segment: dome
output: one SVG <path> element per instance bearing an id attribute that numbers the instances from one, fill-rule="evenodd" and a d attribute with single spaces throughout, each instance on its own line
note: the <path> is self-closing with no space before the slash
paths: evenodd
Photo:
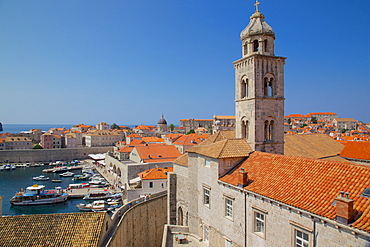
<path id="1" fill-rule="evenodd" d="M 241 40 L 243 40 L 249 37 L 259 35 L 265 35 L 272 36 L 275 40 L 275 34 L 273 30 L 264 20 L 265 18 L 263 14 L 258 11 L 257 11 L 250 17 L 250 21 L 247 27 L 240 33 Z"/>
<path id="2" fill-rule="evenodd" d="M 167 124 L 166 120 L 164 118 L 163 113 L 162 116 L 160 120 L 159 119 L 158 124 Z"/>

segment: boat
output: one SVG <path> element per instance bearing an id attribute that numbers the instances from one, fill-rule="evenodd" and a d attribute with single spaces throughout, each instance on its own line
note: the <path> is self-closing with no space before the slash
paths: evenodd
<path id="1" fill-rule="evenodd" d="M 67 200 L 68 196 L 67 194 L 62 192 L 60 189 L 50 190 L 45 190 L 45 186 L 43 185 L 34 184 L 34 185 L 27 187 L 25 192 L 22 190 L 14 195 L 10 200 L 10 203 L 13 205 L 23 206 L 34 205 L 53 204 L 56 203 L 64 202 Z"/>
<path id="2" fill-rule="evenodd" d="M 9 167 L 11 167 L 11 170 L 15 170 L 17 168 L 16 165 L 13 164 Z"/>
<path id="3" fill-rule="evenodd" d="M 102 211 L 106 209 L 105 202 L 104 200 L 99 200 L 91 203 L 85 204 L 81 203 L 77 205 L 76 206 L 82 211 Z"/>
<path id="4" fill-rule="evenodd" d="M 61 183 L 62 181 L 63 180 L 56 179 L 52 179 L 52 182 L 55 183 Z"/>
<path id="5" fill-rule="evenodd" d="M 84 175 L 74 175 L 73 180 L 84 180 L 88 179 L 88 177 Z"/>
<path id="6" fill-rule="evenodd" d="M 33 177 L 33 180 L 42 181 L 49 180 L 49 177 L 43 176 L 45 175 L 41 175 L 39 176 Z"/>
<path id="7" fill-rule="evenodd" d="M 72 170 L 68 167 L 57 167 L 55 168 L 54 168 L 53 172 L 56 173 L 62 173 Z"/>
<path id="8" fill-rule="evenodd" d="M 9 170 L 7 171 L 11 170 L 11 166 L 12 165 L 8 164 L 5 166 L 5 170 Z"/>
<path id="9" fill-rule="evenodd" d="M 91 186 L 87 183 L 82 183 L 78 184 L 69 184 L 67 188 L 68 189 L 70 190 L 75 189 L 81 189 L 88 188 Z"/>
<path id="10" fill-rule="evenodd" d="M 111 194 L 112 195 L 109 191 L 105 191 L 105 190 L 103 191 L 92 191 L 88 193 L 85 197 L 82 198 L 85 200 L 102 200 L 106 199 L 111 198 Z"/>
<path id="11" fill-rule="evenodd" d="M 60 176 L 65 177 L 71 177 L 75 174 L 72 172 L 67 172 L 69 171 L 62 173 L 61 172 Z"/>
<path id="12" fill-rule="evenodd" d="M 0 167 L 0 171 L 6 170 L 5 169 L 5 165 L 1 165 Z"/>

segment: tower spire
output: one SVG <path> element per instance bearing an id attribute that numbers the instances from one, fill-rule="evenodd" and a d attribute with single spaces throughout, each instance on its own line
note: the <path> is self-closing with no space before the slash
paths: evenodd
<path id="1" fill-rule="evenodd" d="M 256 12 L 259 12 L 258 5 L 259 7 L 260 2 L 257 0 L 256 1 L 256 3 L 254 4 L 256 8 Z"/>

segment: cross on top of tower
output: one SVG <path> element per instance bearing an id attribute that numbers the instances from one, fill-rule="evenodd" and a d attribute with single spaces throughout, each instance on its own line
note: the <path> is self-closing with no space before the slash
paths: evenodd
<path id="1" fill-rule="evenodd" d="M 259 12 L 258 5 L 261 3 L 257 0 L 256 1 L 256 3 L 254 4 L 256 7 L 256 12 Z"/>

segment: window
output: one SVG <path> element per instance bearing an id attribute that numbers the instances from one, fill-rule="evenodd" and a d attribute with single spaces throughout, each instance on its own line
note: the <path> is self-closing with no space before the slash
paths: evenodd
<path id="1" fill-rule="evenodd" d="M 225 216 L 229 218 L 232 218 L 233 216 L 233 200 L 229 198 L 226 197 L 225 200 Z"/>
<path id="2" fill-rule="evenodd" d="M 254 210 L 254 216 L 253 220 L 254 220 L 253 224 L 254 228 L 254 233 L 263 238 L 265 238 L 265 230 L 266 214 L 259 210 Z"/>
<path id="3" fill-rule="evenodd" d="M 253 50 L 254 52 L 258 52 L 259 50 L 259 44 L 258 40 L 254 40 L 253 43 Z"/>
<path id="4" fill-rule="evenodd" d="M 231 247 L 232 245 L 232 241 L 227 239 L 225 239 L 225 247 Z"/>
<path id="5" fill-rule="evenodd" d="M 210 189 L 206 188 L 203 188 L 203 204 L 209 207 L 210 203 Z"/>
<path id="6" fill-rule="evenodd" d="M 297 247 L 308 247 L 309 245 L 309 235 L 306 233 L 297 229 L 295 229 L 295 235 L 294 246 Z"/>
<path id="7" fill-rule="evenodd" d="M 210 167 L 210 160 L 206 159 L 205 161 L 205 165 L 206 167 Z"/>
<path id="8" fill-rule="evenodd" d="M 153 182 L 149 182 L 149 188 L 153 188 Z"/>
<path id="9" fill-rule="evenodd" d="M 203 225 L 203 232 L 204 242 L 208 242 L 207 243 L 209 242 L 210 232 L 210 227 L 206 225 Z"/>

